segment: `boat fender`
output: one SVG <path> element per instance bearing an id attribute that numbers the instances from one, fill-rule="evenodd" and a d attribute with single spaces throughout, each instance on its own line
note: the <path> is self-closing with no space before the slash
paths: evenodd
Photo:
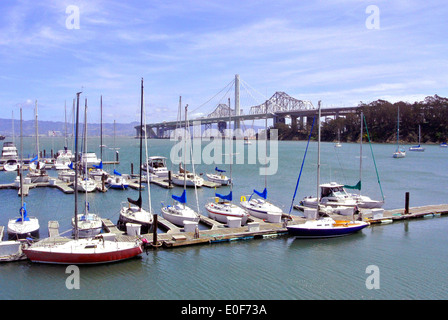
<path id="1" fill-rule="evenodd" d="M 245 196 L 241 196 L 240 201 L 241 202 L 246 202 L 247 201 Z"/>

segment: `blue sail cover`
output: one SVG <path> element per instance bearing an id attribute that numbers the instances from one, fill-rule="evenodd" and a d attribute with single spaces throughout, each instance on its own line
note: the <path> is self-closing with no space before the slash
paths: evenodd
<path id="1" fill-rule="evenodd" d="M 73 170 L 73 162 L 71 162 L 68 166 L 69 168 Z"/>
<path id="2" fill-rule="evenodd" d="M 114 174 L 120 176 L 121 176 L 121 173 L 120 173 L 114 169 Z"/>
<path id="3" fill-rule="evenodd" d="M 224 170 L 218 169 L 218 167 L 215 167 L 215 171 L 220 172 L 227 172 Z"/>
<path id="4" fill-rule="evenodd" d="M 172 198 L 177 201 L 181 203 L 185 203 L 187 202 L 186 197 L 186 191 L 184 190 L 181 196 L 172 195 Z"/>
<path id="5" fill-rule="evenodd" d="M 262 191 L 264 192 L 260 192 L 254 189 L 254 193 L 261 197 L 265 199 L 267 198 L 267 190 L 266 188 Z"/>
<path id="6" fill-rule="evenodd" d="M 220 195 L 222 194 L 215 193 L 216 196 L 224 200 L 227 200 L 232 201 L 232 191 L 227 195 Z"/>
<path id="7" fill-rule="evenodd" d="M 99 165 L 93 165 L 93 167 L 99 169 L 103 169 L 103 165 L 102 160 Z"/>
<path id="8" fill-rule="evenodd" d="M 30 160 L 30 163 L 38 160 L 38 156 L 35 156 L 34 158 Z"/>
<path id="9" fill-rule="evenodd" d="M 19 213 L 21 217 L 16 220 L 16 222 L 26 221 L 30 221 L 31 220 L 27 217 L 26 202 L 25 204 L 24 202 L 23 207 L 20 208 Z M 23 213 L 23 221 L 22 218 L 22 211 Z"/>

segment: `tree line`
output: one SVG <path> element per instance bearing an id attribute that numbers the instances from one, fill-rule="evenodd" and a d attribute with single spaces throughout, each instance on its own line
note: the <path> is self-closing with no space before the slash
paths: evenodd
<path id="1" fill-rule="evenodd" d="M 366 120 L 371 141 L 379 143 L 391 143 L 396 142 L 398 112 L 399 114 L 399 137 L 400 143 L 414 143 L 418 142 L 418 136 L 419 124 L 421 128 L 421 143 L 439 143 L 446 142 L 448 138 L 448 98 L 441 97 L 437 95 L 427 97 L 422 101 L 411 103 L 401 101 L 393 103 L 383 100 L 374 101 L 367 104 L 361 102 L 358 106 L 358 112 L 334 119 L 328 119 L 321 123 L 321 141 L 331 141 L 352 142 L 359 141 L 360 133 L 360 114 L 362 110 Z M 273 127 L 278 129 L 279 140 L 307 140 L 311 124 L 307 122 L 307 128 L 303 130 L 294 130 L 288 125 L 282 123 L 278 123 Z M 315 125 L 312 135 L 312 139 L 317 139 L 317 130 Z M 366 129 L 363 133 L 365 139 L 367 138 Z"/>

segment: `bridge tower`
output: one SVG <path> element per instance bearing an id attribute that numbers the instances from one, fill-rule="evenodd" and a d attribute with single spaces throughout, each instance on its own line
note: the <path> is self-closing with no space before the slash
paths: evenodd
<path id="1" fill-rule="evenodd" d="M 235 77 L 235 116 L 238 117 L 240 114 L 240 81 L 239 74 L 236 74 Z M 234 130 L 239 129 L 240 129 L 240 122 L 239 118 L 236 118 L 235 117 L 234 126 Z"/>

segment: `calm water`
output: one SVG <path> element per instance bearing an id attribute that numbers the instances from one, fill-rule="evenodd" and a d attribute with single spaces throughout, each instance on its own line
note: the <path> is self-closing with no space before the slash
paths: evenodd
<path id="1" fill-rule="evenodd" d="M 290 237 L 215 244 L 169 250 L 151 251 L 137 259 L 109 265 L 81 267 L 80 290 L 68 290 L 65 285 L 67 277 L 64 266 L 39 265 L 26 262 L 0 264 L 0 299 L 121 299 L 447 299 L 448 218 L 438 217 L 370 227 L 355 235 L 337 239 L 315 240 L 296 240 Z M 408 152 L 405 159 L 392 159 L 393 145 L 372 145 L 386 202 L 385 208 L 403 208 L 405 191 L 410 192 L 410 206 L 447 203 L 448 150 L 429 145 L 424 153 Z M 278 172 L 268 178 L 268 196 L 288 213 L 304 152 L 306 142 L 279 142 Z M 47 221 L 58 219 L 61 231 L 70 230 L 70 220 L 73 214 L 73 195 L 66 195 L 57 189 L 41 188 L 31 190 L 26 200 L 29 215 L 39 216 L 42 237 L 47 236 Z M 321 155 L 321 182 L 336 181 L 355 185 L 359 176 L 359 144 L 343 144 L 343 148 L 335 149 L 331 143 L 323 143 Z M 120 203 L 128 197 L 137 197 L 138 191 L 130 189 L 126 191 L 109 190 L 105 193 L 88 194 L 89 206 L 103 217 L 117 221 Z M 247 164 L 247 157 L 245 163 L 232 166 L 234 182 L 234 198 L 238 201 L 241 195 L 250 194 L 253 188 L 264 189 L 264 177 L 258 175 L 259 164 Z M 316 194 L 316 143 L 311 143 L 296 198 L 295 204 L 305 196 Z M 377 199 L 381 196 L 369 147 L 366 143 L 363 147 L 363 193 Z M 138 140 L 130 138 L 117 138 L 121 163 L 114 168 L 123 173 L 129 173 L 131 161 L 137 168 L 138 154 Z M 9 218 L 18 214 L 20 201 L 16 190 L 0 190 L 0 225 L 6 226 Z M 152 185 L 150 189 L 153 208 L 158 214 L 162 202 L 168 202 L 172 193 L 181 194 L 181 189 L 168 190 Z M 168 156 L 174 141 L 150 140 L 150 155 Z M 380 289 L 368 290 L 365 283 L 368 276 L 365 269 L 370 265 L 378 266 L 380 273 Z M 215 194 L 213 189 L 203 188 L 198 191 L 198 200 L 201 211 L 205 215 L 204 204 Z M 62 139 L 41 138 L 41 146 L 47 150 L 62 148 Z M 14 179 L 15 173 L 1 172 L 0 183 L 11 183 Z M 24 155 L 33 154 L 33 140 L 27 137 L 24 144 Z M 211 172 L 215 165 L 198 164 L 197 172 Z M 189 204 L 195 208 L 194 190 L 188 190 Z M 99 139 L 92 138 L 89 144 L 93 151 L 99 144 Z M 104 159 L 112 159 L 113 151 L 107 150 Z M 112 138 L 106 138 L 104 143 L 113 146 Z M 227 194 L 228 186 L 217 191 Z M 143 195 L 147 202 L 148 196 L 146 189 Z"/>

